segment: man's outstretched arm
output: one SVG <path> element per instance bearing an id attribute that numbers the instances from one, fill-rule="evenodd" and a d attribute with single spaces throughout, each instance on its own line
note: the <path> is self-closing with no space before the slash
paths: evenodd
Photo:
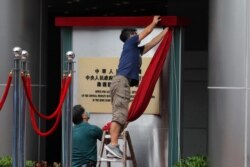
<path id="1" fill-rule="evenodd" d="M 153 20 L 148 26 L 144 28 L 142 32 L 139 33 L 139 41 L 143 40 L 146 36 L 150 34 L 154 28 L 158 23 L 161 19 L 160 20 L 160 16 L 155 16 L 154 15 Z"/>
<path id="2" fill-rule="evenodd" d="M 144 55 L 146 53 L 159 43 L 163 38 L 166 33 L 167 33 L 168 29 L 168 27 L 165 27 L 167 28 L 163 28 L 165 29 L 155 37 L 149 42 L 146 44 L 145 44 L 143 52 Z"/>

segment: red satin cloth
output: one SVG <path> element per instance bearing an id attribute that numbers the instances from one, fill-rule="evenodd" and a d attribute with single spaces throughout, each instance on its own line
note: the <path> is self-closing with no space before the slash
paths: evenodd
<path id="1" fill-rule="evenodd" d="M 131 122 L 139 118 L 143 113 L 147 107 L 150 101 L 156 83 L 161 73 L 165 60 L 167 56 L 167 53 L 171 45 L 172 37 L 172 29 L 169 29 L 167 33 L 161 42 L 154 55 L 149 65 L 139 86 L 133 101 L 128 112 L 128 117 L 126 121 Z"/>
<path id="2" fill-rule="evenodd" d="M 111 126 L 111 122 L 109 122 L 105 124 L 102 128 L 102 130 L 108 132 L 109 131 Z"/>

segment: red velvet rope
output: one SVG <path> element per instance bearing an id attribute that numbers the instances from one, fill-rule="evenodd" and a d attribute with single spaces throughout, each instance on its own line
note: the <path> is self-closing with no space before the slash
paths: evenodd
<path id="1" fill-rule="evenodd" d="M 27 96 L 28 101 L 30 106 L 35 113 L 40 117 L 46 120 L 48 120 L 52 119 L 56 117 L 60 111 L 60 104 L 61 106 L 63 102 L 66 95 L 66 93 L 63 97 L 63 99 L 60 99 L 59 104 L 56 110 L 52 114 L 48 116 L 43 114 L 38 111 L 32 101 L 32 100 L 31 96 Z M 64 88 L 66 77 L 63 77 L 62 84 L 62 86 L 60 96 L 62 97 L 64 89 Z M 31 82 L 30 79 L 32 79 L 28 76 L 29 77 L 25 77 L 23 74 L 22 77 L 23 82 Z M 26 93 L 28 89 L 28 88 L 25 87 L 27 86 L 31 86 L 31 84 L 25 86 L 25 83 L 24 84 L 24 88 Z M 27 93 L 25 94 L 28 95 Z"/>
<path id="2" fill-rule="evenodd" d="M 6 100 L 8 94 L 12 79 L 12 72 L 11 72 L 8 77 L 7 83 L 2 97 L 0 103 L 0 110 L 1 110 Z"/>
<path id="3" fill-rule="evenodd" d="M 56 121 L 50 130 L 46 132 L 41 132 L 38 126 L 37 125 L 35 115 L 35 113 L 31 106 L 30 105 L 30 110 L 29 110 L 31 122 L 32 124 L 32 126 L 36 133 L 41 136 L 47 136 L 53 133 L 54 131 L 57 127 L 60 121 L 61 111 L 57 116 Z M 30 83 L 30 79 L 28 80 L 26 80 L 26 87 L 28 87 L 27 93 L 30 98 L 32 96 Z"/>
<path id="4" fill-rule="evenodd" d="M 68 90 L 71 81 L 71 77 L 70 75 L 67 79 L 63 80 L 63 85 L 64 85 L 62 89 L 60 99 L 60 103 L 58 107 L 59 111 L 57 115 L 56 120 L 54 124 L 51 129 L 46 132 L 41 132 L 38 126 L 37 125 L 35 115 L 35 109 L 34 111 L 32 105 L 30 105 L 30 115 L 31 121 L 33 128 L 38 135 L 43 136 L 47 136 L 53 133 L 58 126 L 60 122 L 61 114 L 62 105 Z M 27 97 L 31 99 L 32 94 L 31 91 L 31 82 L 30 77 L 27 78 L 22 76 L 22 78 L 24 85 L 25 90 Z"/>
<path id="5" fill-rule="evenodd" d="M 62 96 L 64 87 L 65 87 L 66 80 L 66 76 L 64 74 L 61 84 L 60 97 Z"/>

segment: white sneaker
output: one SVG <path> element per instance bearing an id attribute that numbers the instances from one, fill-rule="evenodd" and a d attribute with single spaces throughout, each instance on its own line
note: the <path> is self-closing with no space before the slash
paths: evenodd
<path id="1" fill-rule="evenodd" d="M 110 153 L 116 157 L 121 159 L 123 156 L 123 152 L 119 149 L 119 145 L 115 146 L 112 146 L 110 143 L 109 145 L 105 145 L 105 149 Z"/>
<path id="2" fill-rule="evenodd" d="M 109 152 L 106 154 L 107 159 L 108 158 L 117 158 L 117 157 Z"/>

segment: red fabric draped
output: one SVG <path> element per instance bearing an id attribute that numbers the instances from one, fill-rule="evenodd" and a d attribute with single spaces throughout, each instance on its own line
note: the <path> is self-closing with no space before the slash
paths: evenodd
<path id="1" fill-rule="evenodd" d="M 150 102 L 151 97 L 154 90 L 155 85 L 161 73 L 165 60 L 167 56 L 167 53 L 170 47 L 172 39 L 172 29 L 169 29 L 167 33 L 161 42 L 154 55 L 142 79 L 135 96 L 129 109 L 127 121 L 131 122 L 139 118 L 143 113 L 147 107 L 149 102 Z"/>

